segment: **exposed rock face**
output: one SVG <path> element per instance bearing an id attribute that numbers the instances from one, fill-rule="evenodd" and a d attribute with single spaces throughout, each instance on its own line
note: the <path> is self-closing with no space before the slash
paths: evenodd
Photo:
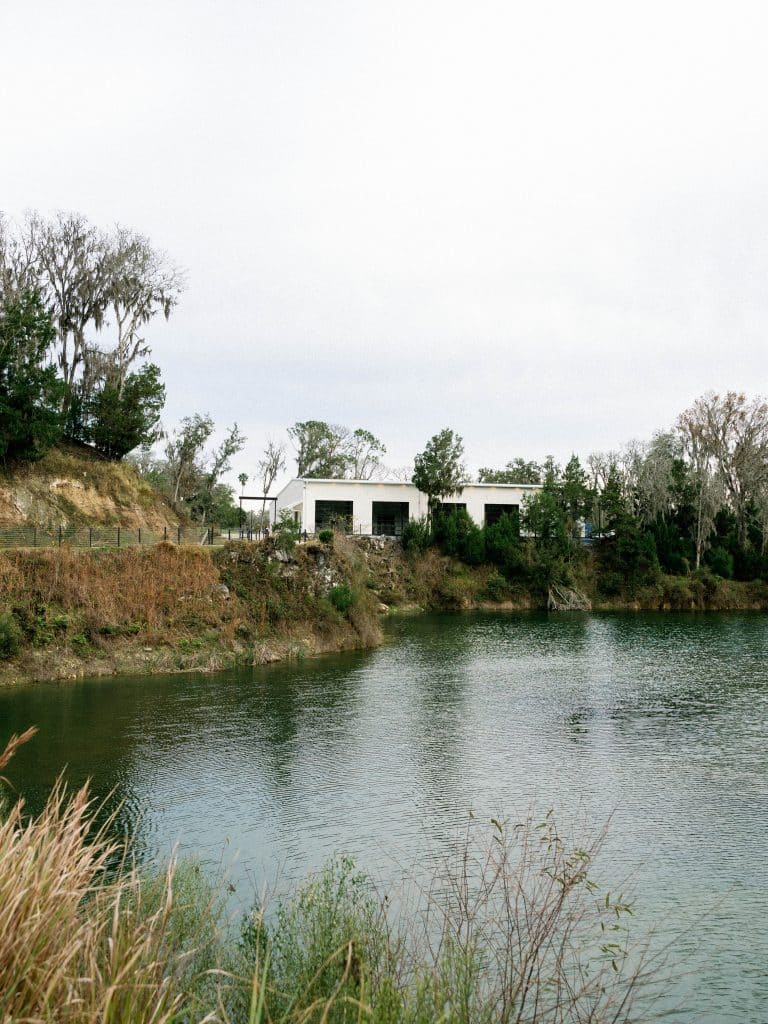
<path id="1" fill-rule="evenodd" d="M 130 464 L 105 461 L 76 451 L 55 450 L 37 463 L 20 465 L 0 472 L 0 528 L 32 526 L 45 530 L 78 526 L 120 525 L 126 528 L 159 531 L 177 526 L 178 518 L 168 504 L 141 479 Z"/>

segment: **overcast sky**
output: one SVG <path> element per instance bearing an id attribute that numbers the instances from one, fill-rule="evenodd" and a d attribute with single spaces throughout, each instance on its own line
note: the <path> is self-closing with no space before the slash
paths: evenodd
<path id="1" fill-rule="evenodd" d="M 0 209 L 19 217 L 25 208 L 78 210 L 105 227 L 117 221 L 142 231 L 188 270 L 189 286 L 169 324 L 152 325 L 149 337 L 168 386 L 167 423 L 201 410 L 223 425 L 237 419 L 250 441 L 236 468 L 252 473 L 266 434 L 280 435 L 297 419 L 317 418 L 371 429 L 388 445 L 390 464 L 405 465 L 433 433 L 448 425 L 463 435 L 472 468 L 552 452 L 561 458 L 649 436 L 708 388 L 768 392 L 768 3 L 586 3 L 388 0 L 0 0 Z"/>

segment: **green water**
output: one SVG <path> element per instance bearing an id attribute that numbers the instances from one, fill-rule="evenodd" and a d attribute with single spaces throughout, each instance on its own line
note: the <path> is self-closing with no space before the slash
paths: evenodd
<path id="1" fill-rule="evenodd" d="M 422 617 L 394 622 L 388 644 L 376 651 L 222 674 L 102 680 L 0 691 L 0 740 L 34 722 L 41 733 L 16 759 L 12 777 L 34 810 L 64 766 L 73 783 L 92 778 L 95 793 L 123 803 L 118 821 L 144 858 L 166 855 L 176 843 L 213 863 L 237 861 L 232 873 L 240 892 L 249 882 L 300 877 L 335 851 L 350 851 L 360 864 L 385 881 L 425 872 L 450 849 L 470 808 L 477 815 L 522 816 L 532 804 L 598 826 L 613 814 L 601 875 L 607 879 L 633 876 L 642 927 L 653 926 L 680 966 L 673 993 L 676 1022 L 763 1024 L 768 1020 L 768 686 L 768 617 L 741 615 L 550 616 L 533 614 Z"/>

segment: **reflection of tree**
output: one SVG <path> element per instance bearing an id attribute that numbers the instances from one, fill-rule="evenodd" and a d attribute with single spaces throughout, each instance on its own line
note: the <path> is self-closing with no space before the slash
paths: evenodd
<path id="1" fill-rule="evenodd" d="M 409 631 L 406 656 L 408 666 L 410 698 L 407 735 L 412 757 L 425 788 L 425 807 L 441 807 L 443 814 L 453 811 L 460 802 L 468 806 L 470 798 L 465 792 L 462 779 L 466 752 L 466 733 L 472 684 L 470 631 L 462 616 L 424 617 L 413 624 L 415 628 Z"/>

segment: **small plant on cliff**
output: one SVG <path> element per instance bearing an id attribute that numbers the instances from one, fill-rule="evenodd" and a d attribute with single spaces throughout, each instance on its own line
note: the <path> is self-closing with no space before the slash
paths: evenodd
<path id="1" fill-rule="evenodd" d="M 348 584 L 344 583 L 331 588 L 328 595 L 330 602 L 337 611 L 342 614 L 346 614 L 350 609 L 354 602 L 354 596 L 352 591 Z"/>
<path id="2" fill-rule="evenodd" d="M 13 657 L 17 654 L 21 644 L 22 636 L 21 630 L 12 613 L 6 612 L 0 616 L 0 659 L 8 659 Z"/>
<path id="3" fill-rule="evenodd" d="M 291 514 L 288 510 L 283 510 L 280 515 L 273 528 L 275 539 L 276 548 L 286 554 L 292 553 L 301 534 L 301 529 L 299 524 L 295 522 Z"/>
<path id="4" fill-rule="evenodd" d="M 404 524 L 401 537 L 402 548 L 406 551 L 411 551 L 419 553 L 423 552 L 432 544 L 433 540 L 432 531 L 429 522 L 425 517 L 420 519 L 412 519 Z"/>
<path id="5" fill-rule="evenodd" d="M 324 529 L 318 532 L 318 538 L 321 543 L 327 544 L 331 544 L 334 538 L 334 534 L 332 529 Z"/>

